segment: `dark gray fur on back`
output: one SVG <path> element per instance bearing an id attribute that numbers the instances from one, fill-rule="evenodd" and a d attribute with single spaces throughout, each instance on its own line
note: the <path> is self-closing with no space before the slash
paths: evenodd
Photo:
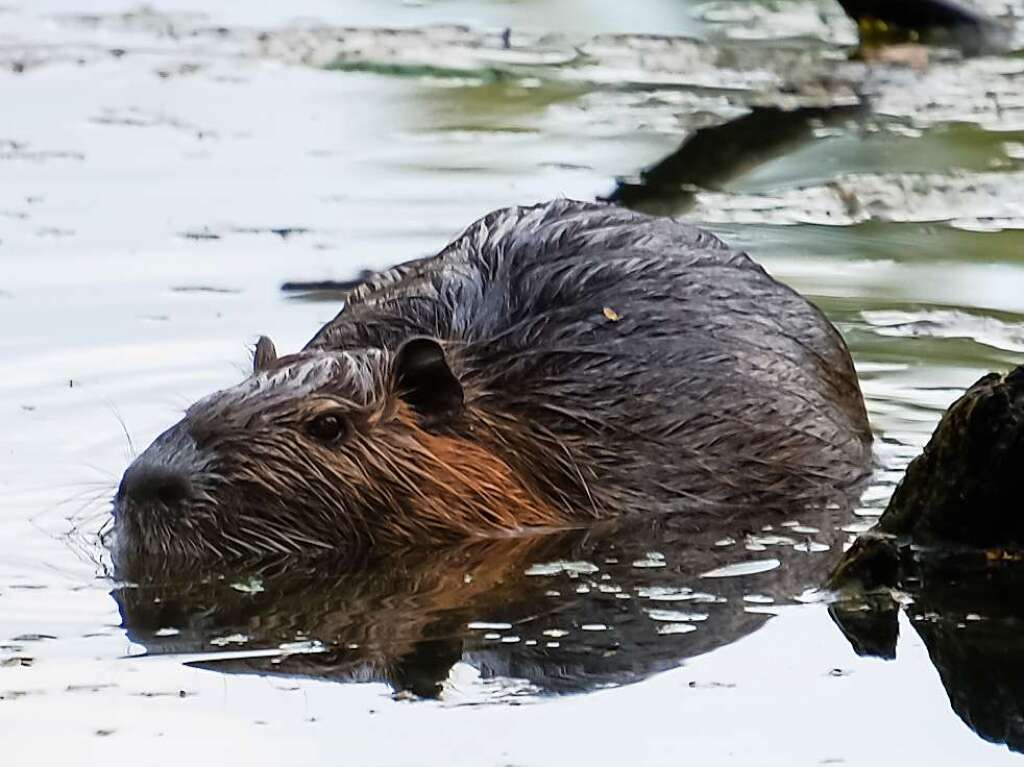
<path id="1" fill-rule="evenodd" d="M 843 340 L 818 310 L 798 294 L 772 279 L 760 266 L 707 232 L 672 219 L 651 217 L 612 206 L 561 200 L 537 206 L 501 209 L 476 222 L 436 257 L 410 262 L 376 276 L 350 293 L 343 311 L 311 340 L 306 349 L 396 349 L 404 339 L 422 334 L 443 340 L 451 367 L 465 388 L 468 411 L 489 414 L 485 422 L 465 424 L 556 502 L 583 507 L 596 516 L 629 510 L 648 511 L 818 499 L 864 475 L 871 438 L 854 370 Z M 559 471 L 574 482 L 550 479 Z"/>

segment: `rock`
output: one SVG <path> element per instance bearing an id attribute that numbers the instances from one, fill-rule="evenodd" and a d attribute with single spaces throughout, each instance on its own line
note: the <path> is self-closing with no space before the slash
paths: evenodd
<path id="1" fill-rule="evenodd" d="M 911 539 L 916 544 L 957 544 L 981 548 L 1017 548 L 1024 544 L 1024 365 L 1005 375 L 989 374 L 980 379 L 947 410 L 921 455 L 912 461 L 876 528 L 878 532 Z"/>

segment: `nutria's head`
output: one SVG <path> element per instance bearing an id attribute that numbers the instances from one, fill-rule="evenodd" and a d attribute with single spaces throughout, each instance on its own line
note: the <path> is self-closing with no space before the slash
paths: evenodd
<path id="1" fill-rule="evenodd" d="M 433 339 L 415 338 L 394 351 L 367 349 L 343 352 L 312 350 L 278 359 L 267 340 L 257 346 L 253 375 L 237 386 L 215 393 L 191 406 L 181 421 L 157 438 L 126 470 L 114 501 L 115 556 L 120 560 L 140 556 L 213 559 L 324 551 L 342 552 L 360 544 L 454 537 L 478 527 L 512 527 L 532 521 L 507 519 L 521 490 L 507 465 L 465 435 L 474 429 L 459 379 L 453 373 L 442 345 Z"/>

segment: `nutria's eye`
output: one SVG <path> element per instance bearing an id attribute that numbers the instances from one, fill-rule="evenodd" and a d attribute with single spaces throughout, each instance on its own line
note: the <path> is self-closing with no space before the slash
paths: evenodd
<path id="1" fill-rule="evenodd" d="M 338 415 L 329 413 L 317 416 L 307 426 L 308 433 L 315 438 L 325 443 L 334 444 L 341 442 L 348 434 L 348 425 L 346 420 Z"/>

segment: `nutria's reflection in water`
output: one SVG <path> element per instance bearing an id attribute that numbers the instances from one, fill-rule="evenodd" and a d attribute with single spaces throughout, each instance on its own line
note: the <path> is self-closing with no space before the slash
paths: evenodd
<path id="1" fill-rule="evenodd" d="M 858 654 L 895 659 L 899 610 L 903 609 L 912 626 L 923 641 L 957 716 L 984 740 L 1007 745 L 1013 751 L 1024 752 L 1024 606 L 1019 595 L 1024 592 L 1024 571 L 1019 560 L 1003 559 L 994 554 L 912 555 L 905 553 L 895 585 L 906 597 L 901 609 L 888 594 L 878 593 L 833 605 L 829 611 Z"/>
<path id="2" fill-rule="evenodd" d="M 131 573 L 135 583 L 113 590 L 130 637 L 152 654 L 232 653 L 230 658 L 192 661 L 192 665 L 223 672 L 302 676 L 342 682 L 378 681 L 422 697 L 444 697 L 452 667 L 461 662 L 475 668 L 484 680 L 497 680 L 496 699 L 518 694 L 573 693 L 635 682 L 750 634 L 771 618 L 770 605 L 784 603 L 824 582 L 839 558 L 852 512 L 844 507 L 783 517 L 774 512 L 693 530 L 693 519 L 469 543 L 453 547 L 322 566 L 282 562 L 243 571 L 197 574 L 187 578 L 157 571 Z M 1024 587 L 1020 563 L 955 559 L 902 569 L 900 588 L 914 599 L 903 608 L 924 642 L 958 716 L 982 738 L 1024 751 L 1024 607 L 1017 597 Z M 831 613 L 858 653 L 895 658 L 898 605 L 885 595 L 831 606 Z"/>
<path id="3" fill-rule="evenodd" d="M 692 517 L 521 538 L 472 542 L 440 550 L 409 552 L 380 559 L 313 568 L 288 562 L 246 572 L 167 577 L 157 572 L 131 574 L 136 583 L 113 591 L 130 637 L 153 654 L 238 651 L 229 659 L 200 660 L 196 665 L 221 671 L 305 676 L 340 681 L 381 681 L 424 697 L 443 696 L 452 666 L 461 661 L 477 669 L 483 679 L 509 680 L 495 688 L 500 692 L 569 693 L 634 682 L 749 634 L 771 618 L 764 606 L 787 601 L 822 582 L 841 554 L 842 526 L 851 520 L 849 506 L 783 516 L 775 511 L 712 524 Z M 277 649 L 270 657 L 245 651 Z"/>

